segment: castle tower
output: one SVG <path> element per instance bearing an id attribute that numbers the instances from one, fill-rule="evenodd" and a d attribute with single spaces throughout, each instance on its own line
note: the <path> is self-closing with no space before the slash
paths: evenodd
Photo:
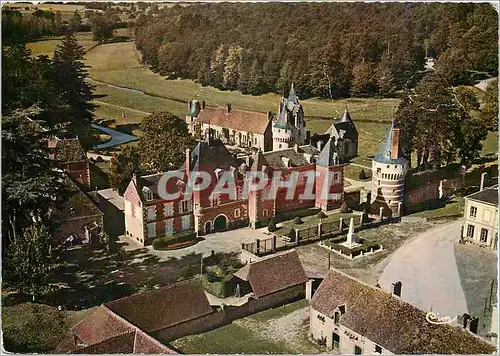
<path id="1" fill-rule="evenodd" d="M 334 138 L 332 135 L 326 144 L 319 154 L 316 164 L 315 197 L 315 206 L 325 211 L 335 209 L 340 207 L 343 201 L 344 181 L 343 173 L 344 165 L 341 161 L 337 152 L 337 146 Z"/>
<path id="2" fill-rule="evenodd" d="M 292 85 L 288 97 L 280 100 L 278 111 L 277 120 L 272 129 L 273 137 L 273 150 L 279 150 L 293 147 L 294 144 L 303 145 L 305 144 L 306 137 L 305 122 L 303 109 L 296 94 L 292 83 Z"/>
<path id="3" fill-rule="evenodd" d="M 399 156 L 399 129 L 394 127 L 394 121 L 392 121 L 391 126 L 385 140 L 376 156 L 372 159 L 372 188 L 371 197 L 372 211 L 377 214 L 380 207 L 387 208 L 386 213 L 390 215 L 397 212 L 399 203 L 403 203 L 404 191 L 404 182 L 406 174 L 408 170 L 408 160 Z"/>

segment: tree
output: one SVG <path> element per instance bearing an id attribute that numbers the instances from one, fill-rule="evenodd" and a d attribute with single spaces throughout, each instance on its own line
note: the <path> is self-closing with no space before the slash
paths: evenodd
<path id="1" fill-rule="evenodd" d="M 140 164 L 140 154 L 138 148 L 135 146 L 125 146 L 118 154 L 114 154 L 110 162 L 110 168 L 111 172 L 110 177 L 110 183 L 113 188 L 118 190 L 122 195 L 131 179 L 133 173 L 140 175 L 141 171 Z"/>
<path id="2" fill-rule="evenodd" d="M 70 32 L 77 32 L 81 29 L 82 25 L 82 20 L 81 16 L 77 10 L 76 9 L 72 17 L 69 22 L 68 28 Z"/>
<path id="3" fill-rule="evenodd" d="M 496 79 L 488 84 L 484 98 L 484 105 L 480 112 L 481 119 L 487 126 L 488 130 L 493 131 L 498 131 L 498 117 L 499 113 L 498 94 L 498 79 Z"/>
<path id="4" fill-rule="evenodd" d="M 9 282 L 22 294 L 31 296 L 34 302 L 36 297 L 43 295 L 48 291 L 50 286 L 48 278 L 49 272 L 52 268 L 54 263 L 51 246 L 51 237 L 44 225 L 40 223 L 36 223 L 24 229 L 24 233 L 16 237 L 9 247 L 7 256 L 9 276 Z"/>
<path id="5" fill-rule="evenodd" d="M 341 206 L 340 211 L 342 213 L 348 213 L 349 211 L 349 209 L 346 201 L 344 200 Z"/>
<path id="6" fill-rule="evenodd" d="M 53 206 L 53 197 L 60 194 L 62 173 L 56 170 L 53 161 L 49 159 L 46 147 L 43 142 L 44 133 L 32 119 L 40 114 L 40 108 L 34 107 L 28 109 L 18 110 L 2 117 L 2 228 L 2 240 L 4 249 L 21 235 L 25 228 L 29 226 L 33 221 L 40 221 L 50 228 L 52 223 L 49 214 Z"/>
<path id="7" fill-rule="evenodd" d="M 65 117 L 64 120 L 69 123 L 69 130 L 79 135 L 85 143 L 90 134 L 90 129 L 89 125 L 93 117 L 93 107 L 90 102 L 92 94 L 92 88 L 86 81 L 88 74 L 83 63 L 84 49 L 79 43 L 75 35 L 71 33 L 65 35 L 60 44 L 56 48 L 54 55 L 54 76 L 59 92 L 59 96 L 66 106 L 64 112 Z"/>
<path id="8" fill-rule="evenodd" d="M 142 133 L 139 142 L 140 155 L 142 164 L 145 170 L 149 172 L 163 172 L 179 168 L 185 160 L 185 150 L 192 147 L 194 143 L 193 139 L 189 134 L 186 123 L 180 118 L 168 112 L 156 112 L 143 119 L 140 128 Z"/>
<path id="9" fill-rule="evenodd" d="M 244 53 L 244 49 L 240 46 L 233 45 L 229 47 L 227 55 L 224 62 L 223 81 L 223 87 L 227 89 L 236 89 L 238 81 L 240 70 L 241 63 L 243 59 Z"/>
<path id="10" fill-rule="evenodd" d="M 93 40 L 102 43 L 104 42 L 113 36 L 113 27 L 111 22 L 101 14 L 97 13 L 92 16 L 90 20 L 91 24 L 91 28 L 93 36 Z"/>
<path id="11" fill-rule="evenodd" d="M 373 64 L 368 62 L 363 59 L 363 60 L 355 65 L 353 69 L 353 78 L 351 88 L 351 96 L 361 97 L 368 96 L 374 93 L 375 89 L 374 82 L 373 83 L 374 75 L 374 69 Z"/>

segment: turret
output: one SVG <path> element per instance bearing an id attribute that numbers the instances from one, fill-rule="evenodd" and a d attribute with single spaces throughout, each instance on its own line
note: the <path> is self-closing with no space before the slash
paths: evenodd
<path id="1" fill-rule="evenodd" d="M 397 212 L 403 202 L 404 192 L 404 182 L 406 174 L 408 170 L 408 160 L 400 156 L 399 147 L 399 129 L 394 127 L 394 121 L 392 121 L 391 126 L 385 140 L 376 156 L 372 159 L 372 186 L 371 201 L 373 210 L 383 207 L 389 215 Z"/>
<path id="2" fill-rule="evenodd" d="M 344 165 L 339 156 L 337 151 L 338 149 L 335 138 L 332 135 L 320 152 L 316 164 L 315 197 L 315 206 L 325 211 L 335 209 L 341 206 L 343 199 L 344 182 L 343 171 Z"/>

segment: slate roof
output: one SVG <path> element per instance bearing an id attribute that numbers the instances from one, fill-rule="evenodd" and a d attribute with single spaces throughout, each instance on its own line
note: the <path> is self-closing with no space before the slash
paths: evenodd
<path id="1" fill-rule="evenodd" d="M 336 138 L 340 137 L 340 132 L 341 130 L 345 131 L 344 138 L 354 140 L 358 140 L 358 132 L 347 109 L 346 108 L 342 116 L 338 121 L 334 122 L 330 130 L 331 130 L 333 134 Z"/>
<path id="2" fill-rule="evenodd" d="M 299 152 L 295 152 L 295 148 L 291 148 L 282 150 L 265 152 L 263 154 L 265 161 L 267 166 L 275 170 L 280 169 L 288 168 L 283 161 L 283 157 L 289 159 L 289 167 L 298 167 L 311 164 L 308 160 L 304 155 L 305 154 L 313 155 L 314 156 L 318 154 L 318 150 L 310 145 L 305 145 L 303 146 L 299 146 L 298 151 Z"/>
<path id="3" fill-rule="evenodd" d="M 240 166 L 234 155 L 230 153 L 226 146 L 218 139 L 210 138 L 199 142 L 191 153 L 191 165 L 190 167 L 191 171 L 205 169 L 208 173 L 218 168 L 225 170 L 229 170 L 231 166 L 236 168 Z"/>
<path id="4" fill-rule="evenodd" d="M 276 123 L 274 125 L 275 128 L 278 128 L 287 130 L 291 130 L 293 127 L 289 121 L 284 108 L 284 104 L 283 103 L 280 107 Z"/>
<path id="5" fill-rule="evenodd" d="M 253 292 L 257 298 L 261 297 L 307 282 L 307 278 L 296 251 L 290 252 L 273 257 L 260 260 L 256 262 L 250 263 L 238 271 L 233 274 L 237 277 L 249 282 Z"/>
<path id="6" fill-rule="evenodd" d="M 49 146 L 52 150 L 51 158 L 59 162 L 64 163 L 87 161 L 87 157 L 85 152 L 78 138 L 70 138 L 66 139 L 56 139 L 50 141 Z"/>
<path id="7" fill-rule="evenodd" d="M 264 134 L 270 122 L 269 113 L 264 113 L 247 111 L 232 109 L 228 114 L 225 108 L 206 108 L 200 111 L 198 116 L 196 122 L 208 124 L 215 126 L 231 129 L 258 134 Z"/>
<path id="8" fill-rule="evenodd" d="M 466 196 L 466 198 L 471 199 L 493 205 L 498 206 L 499 197 L 498 196 L 498 185 L 494 185 L 496 186 L 486 188 L 481 191 Z"/>
<path id="9" fill-rule="evenodd" d="M 205 294 L 200 282 L 196 280 L 190 280 L 156 290 L 137 294 L 103 304 L 112 311 L 129 322 L 146 332 L 151 332 L 159 330 L 211 313 L 212 309 Z"/>
<path id="10" fill-rule="evenodd" d="M 380 163 L 393 164 L 406 164 L 409 162 L 405 158 L 401 157 L 394 159 L 391 158 L 390 154 L 392 147 L 392 142 L 394 131 L 394 121 L 392 121 L 388 132 L 385 139 L 378 152 L 373 159 L 375 161 Z M 386 153 L 389 152 L 389 154 Z"/>
<path id="11" fill-rule="evenodd" d="M 321 166 L 327 167 L 335 165 L 342 163 L 339 155 L 337 151 L 337 146 L 335 142 L 335 137 L 330 137 L 330 138 L 322 149 L 317 160 L 317 164 Z"/>
<path id="12" fill-rule="evenodd" d="M 495 346 L 469 333 L 461 327 L 448 324 L 437 325 L 429 323 L 425 318 L 426 312 L 378 288 L 363 283 L 335 269 L 331 269 L 311 300 L 311 307 L 321 313 L 331 317 L 338 306 L 345 305 L 346 312 L 341 317 L 340 323 L 350 329 L 366 337 L 377 344 L 390 351 L 397 354 L 417 353 L 476 354 L 487 354 L 495 351 Z"/>

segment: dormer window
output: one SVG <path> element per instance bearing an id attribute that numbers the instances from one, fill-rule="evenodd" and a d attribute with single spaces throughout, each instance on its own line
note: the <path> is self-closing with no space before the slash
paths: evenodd
<path id="1" fill-rule="evenodd" d="M 336 311 L 334 314 L 334 323 L 335 325 L 339 325 L 340 321 L 341 314 L 340 311 Z"/>
<path id="2" fill-rule="evenodd" d="M 142 192 L 146 200 L 149 201 L 153 200 L 153 194 L 150 188 L 148 187 L 143 187 Z"/>

